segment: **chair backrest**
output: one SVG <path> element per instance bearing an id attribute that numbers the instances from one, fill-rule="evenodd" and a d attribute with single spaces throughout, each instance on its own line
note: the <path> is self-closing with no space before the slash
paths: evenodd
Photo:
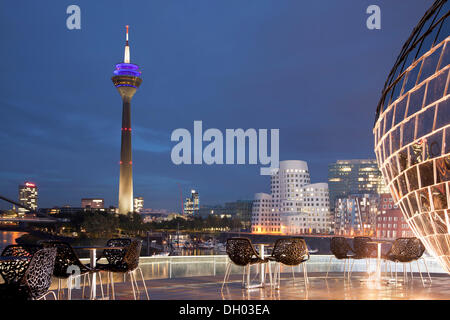
<path id="1" fill-rule="evenodd" d="M 49 288 L 51 284 L 51 280 L 55 263 L 55 259 L 57 254 L 57 248 L 46 248 L 38 251 L 34 254 L 29 266 L 24 276 L 21 281 L 21 284 L 28 288 L 29 298 L 37 299 L 47 293 Z"/>
<path id="2" fill-rule="evenodd" d="M 372 245 L 367 242 L 369 242 L 373 240 L 369 237 L 360 236 L 358 237 L 354 237 L 353 242 L 353 250 L 357 257 L 366 257 L 368 258 L 371 257 L 375 257 L 376 247 L 376 245 Z"/>
<path id="3" fill-rule="evenodd" d="M 422 242 L 416 236 L 411 238 L 399 238 L 395 240 L 388 254 L 395 260 L 402 262 L 410 262 L 418 259 L 424 254 L 425 248 Z"/>
<path id="4" fill-rule="evenodd" d="M 352 249 L 349 244 L 346 238 L 344 237 L 332 237 L 330 241 L 330 250 L 334 256 L 338 259 L 343 259 L 348 257 L 348 252 L 352 252 Z"/>
<path id="5" fill-rule="evenodd" d="M 20 281 L 23 277 L 28 267 L 32 256 L 42 247 L 38 245 L 20 245 L 16 244 L 14 245 L 8 245 L 2 252 L 1 256 L 25 257 L 30 259 L 13 261 L 7 262 L 3 262 L 0 266 L 0 274 L 5 282 L 6 284 L 16 283 Z"/>
<path id="6" fill-rule="evenodd" d="M 421 241 L 421 240 L 415 237 L 413 237 L 409 239 L 408 246 L 408 252 L 409 256 L 412 260 L 416 260 L 422 257 L 422 256 L 425 251 L 425 247 Z"/>
<path id="7" fill-rule="evenodd" d="M 124 256 L 123 261 L 126 265 L 128 271 L 131 271 L 135 269 L 139 266 L 139 259 L 141 251 L 142 245 L 142 240 L 132 240 L 130 245 L 128 247 Z"/>
<path id="8" fill-rule="evenodd" d="M 272 252 L 272 256 L 278 261 L 286 265 L 294 266 L 299 264 L 304 261 L 309 254 L 305 240 L 301 238 L 286 238 L 282 239 L 278 239 L 275 244 L 274 248 Z"/>
<path id="9" fill-rule="evenodd" d="M 103 251 L 103 255 L 107 260 L 109 264 L 118 264 L 122 262 L 125 255 L 127 251 L 127 248 L 115 250 L 106 249 Z M 114 238 L 108 240 L 106 246 L 111 247 L 128 247 L 131 244 L 132 240 L 128 238 Z"/>
<path id="10" fill-rule="evenodd" d="M 227 254 L 231 261 L 237 265 L 244 266 L 248 265 L 254 257 L 258 257 L 259 256 L 251 242 L 248 238 L 228 238 L 226 245 L 226 250 Z"/>
<path id="11" fill-rule="evenodd" d="M 32 257 L 38 250 L 42 249 L 42 246 L 38 245 L 29 245 L 15 244 L 13 245 L 9 245 L 5 247 L 1 254 L 1 256 L 5 256 L 24 257 Z"/>
<path id="12" fill-rule="evenodd" d="M 53 275 L 59 278 L 68 278 L 72 273 L 68 273 L 69 267 L 76 266 L 80 268 L 80 269 L 84 269 L 85 267 L 81 262 L 78 257 L 69 243 L 61 241 L 53 240 L 48 240 L 40 242 L 44 248 L 56 248 L 57 250 L 56 258 L 55 263 Z"/>

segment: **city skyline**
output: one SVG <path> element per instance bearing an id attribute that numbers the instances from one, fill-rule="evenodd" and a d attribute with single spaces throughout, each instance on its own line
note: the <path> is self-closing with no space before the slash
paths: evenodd
<path id="1" fill-rule="evenodd" d="M 186 195 L 193 185 L 201 193 L 205 203 L 219 203 L 239 199 L 252 199 L 255 190 L 267 189 L 264 177 L 258 177 L 259 166 L 175 166 L 170 161 L 170 133 L 173 129 L 190 127 L 194 120 L 203 120 L 208 127 L 225 128 L 280 128 L 280 160 L 301 159 L 308 161 L 314 182 L 326 181 L 328 164 L 340 159 L 374 158 L 372 132 L 367 129 L 373 122 L 372 113 L 392 61 L 392 52 L 396 52 L 428 5 L 422 1 L 415 1 L 408 12 L 402 10 L 404 3 L 379 2 L 383 12 L 383 25 L 380 31 L 370 31 L 365 26 L 367 2 L 356 5 L 351 1 L 328 5 L 325 9 L 314 4 L 285 3 L 275 7 L 268 3 L 257 5 L 230 2 L 225 5 L 202 2 L 195 4 L 142 4 L 146 8 L 118 10 L 114 0 L 101 5 L 80 1 L 83 17 L 82 30 L 70 31 L 64 27 L 64 6 L 29 2 L 28 10 L 18 10 L 13 2 L 1 4 L 2 36 L 11 49 L 0 52 L 1 60 L 10 62 L 3 68 L 1 102 L 4 115 L 2 123 L 0 187 L 2 195 L 15 200 L 19 183 L 30 180 L 40 186 L 39 205 L 45 207 L 68 204 L 76 206 L 82 197 L 102 197 L 108 205 L 117 205 L 119 125 L 120 110 L 117 106 L 117 96 L 106 79 L 110 68 L 121 60 L 122 43 L 116 39 L 122 36 L 124 24 L 132 24 L 136 63 L 145 66 L 145 88 L 135 97 L 133 110 L 135 193 L 144 197 L 148 207 L 161 207 L 180 210 L 178 182 Z M 195 13 L 195 18 L 187 18 L 180 6 Z M 351 81 L 354 94 L 349 96 L 347 83 Z M 314 58 L 322 65 L 304 63 Z M 48 81 L 40 81 L 45 70 Z M 9 204 L 2 202 L 0 208 L 10 208 Z M 366 79 L 355 85 L 354 78 Z M 358 142 L 348 143 L 356 136 Z"/>

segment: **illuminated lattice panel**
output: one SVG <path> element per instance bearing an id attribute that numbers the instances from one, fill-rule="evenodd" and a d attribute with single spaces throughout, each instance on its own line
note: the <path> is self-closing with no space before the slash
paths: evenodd
<path id="1" fill-rule="evenodd" d="M 437 0 L 427 12 L 405 44 L 399 57 L 387 80 L 377 111 L 377 117 L 374 128 L 376 158 L 384 178 L 395 200 L 399 205 L 407 222 L 417 237 L 421 238 L 428 251 L 435 256 L 446 271 L 450 273 L 450 154 L 450 111 L 449 102 L 450 36 L 449 2 Z"/>

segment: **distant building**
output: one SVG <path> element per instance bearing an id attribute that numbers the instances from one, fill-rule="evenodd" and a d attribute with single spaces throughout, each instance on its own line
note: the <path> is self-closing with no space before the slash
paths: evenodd
<path id="1" fill-rule="evenodd" d="M 391 194 L 386 193 L 381 195 L 379 204 L 378 208 L 377 221 L 376 232 L 377 238 L 390 239 L 390 240 L 395 239 L 399 237 L 413 237 L 413 232 L 404 218 L 400 208 L 395 204 Z"/>
<path id="2" fill-rule="evenodd" d="M 335 199 L 335 205 L 334 224 L 335 234 L 345 236 L 357 236 L 361 235 L 371 236 L 375 236 L 376 226 L 376 220 L 380 196 L 376 194 L 357 194 Z"/>
<path id="3" fill-rule="evenodd" d="M 30 182 L 26 182 L 22 185 L 19 185 L 19 203 L 30 208 L 34 210 L 37 210 L 38 206 L 38 189 L 36 185 L 36 184 Z M 21 214 L 28 212 L 29 211 L 25 209 L 20 207 L 18 209 L 18 213 Z"/>
<path id="4" fill-rule="evenodd" d="M 138 212 L 138 213 L 142 211 L 144 207 L 144 198 L 142 197 L 135 197 L 134 200 L 134 212 Z"/>
<path id="5" fill-rule="evenodd" d="M 280 168 L 271 175 L 271 194 L 263 193 L 256 193 L 252 209 L 252 233 L 300 234 L 311 233 L 330 233 L 332 230 L 332 219 L 329 208 L 329 202 L 328 185 L 324 183 L 310 184 L 310 177 L 306 161 L 292 160 L 280 162 Z"/>
<path id="6" fill-rule="evenodd" d="M 352 194 L 379 194 L 388 192 L 377 163 L 375 159 L 354 159 L 350 160 L 339 160 L 335 163 L 329 164 L 328 169 L 328 181 L 330 196 L 331 209 L 333 210 L 337 198 L 344 198 Z"/>
<path id="7" fill-rule="evenodd" d="M 102 198 L 84 198 L 82 199 L 81 200 L 81 207 L 84 209 L 104 209 L 104 199 Z"/>
<path id="8" fill-rule="evenodd" d="M 191 190 L 191 195 L 188 199 L 187 197 L 184 204 L 184 213 L 187 215 L 189 215 L 194 216 L 192 215 L 198 216 L 199 214 L 199 197 L 198 192 L 194 191 L 196 190 Z"/>

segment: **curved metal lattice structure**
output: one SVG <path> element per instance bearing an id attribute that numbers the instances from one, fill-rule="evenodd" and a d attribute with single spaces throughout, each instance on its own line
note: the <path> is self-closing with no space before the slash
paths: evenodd
<path id="1" fill-rule="evenodd" d="M 378 105 L 374 129 L 376 157 L 384 178 L 395 200 L 401 208 L 407 222 L 417 237 L 421 239 L 429 252 L 437 258 L 445 270 L 450 274 L 450 212 L 449 208 L 450 198 L 450 116 L 448 83 L 450 56 L 450 3 L 446 0 L 438 0 L 431 7 L 417 25 L 403 47 L 387 80 Z"/>

